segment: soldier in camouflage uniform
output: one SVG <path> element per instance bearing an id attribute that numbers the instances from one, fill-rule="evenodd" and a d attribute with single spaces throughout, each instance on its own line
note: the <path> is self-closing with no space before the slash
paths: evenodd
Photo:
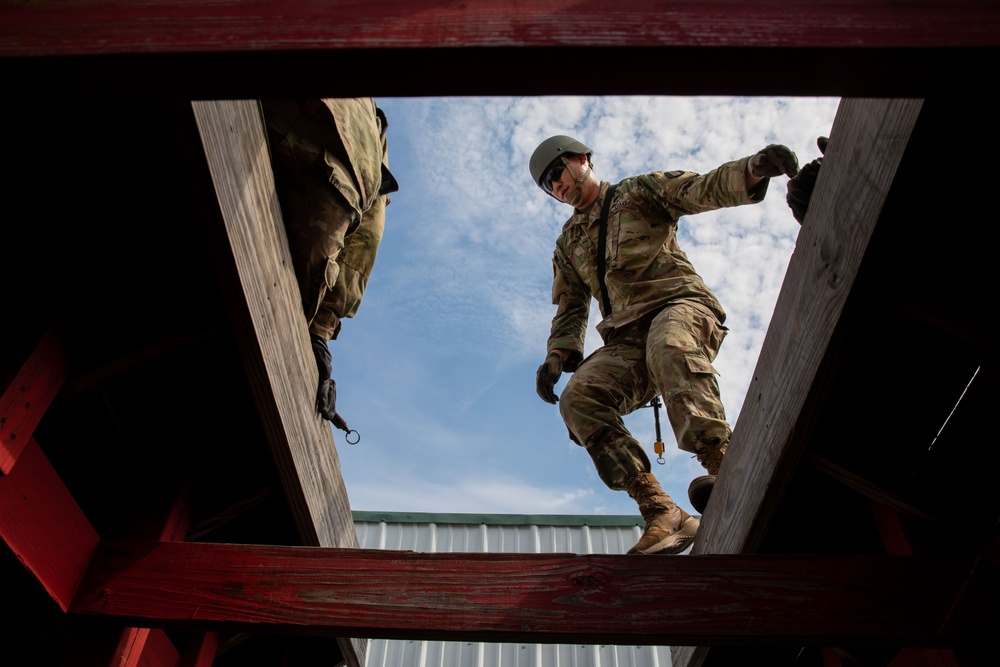
<path id="1" fill-rule="evenodd" d="M 344 318 L 354 317 L 361 303 L 383 234 L 388 194 L 399 189 L 387 165 L 386 117 L 371 98 L 348 98 L 342 99 L 262 100 L 279 202 L 287 229 L 295 271 L 319 376 L 317 411 L 343 429 L 346 425 L 335 412 L 336 392 L 328 341 L 338 338 Z"/>
<path id="2" fill-rule="evenodd" d="M 676 235 L 680 216 L 762 201 L 771 177 L 796 175 L 796 155 L 782 145 L 771 145 L 754 155 L 729 162 L 705 174 L 682 171 L 655 172 L 624 179 L 616 186 L 606 223 L 604 276 L 598 271 L 599 222 L 610 183 L 599 181 L 592 168 L 592 150 L 573 138 L 561 135 L 543 141 L 528 161 L 533 180 L 550 196 L 575 208 L 555 244 L 552 301 L 557 307 L 547 345 L 548 356 L 535 375 L 538 395 L 548 403 L 558 403 L 572 440 L 587 449 L 603 482 L 612 489 L 626 490 L 638 505 L 645 522 L 644 534 L 628 553 L 680 553 L 695 537 L 700 522 L 676 505 L 654 477 L 647 454 L 626 428 L 621 418 L 661 395 L 679 448 L 694 453 L 709 473 L 693 481 L 689 494 L 697 511 L 702 512 L 731 436 L 712 363 L 727 332 L 723 307 L 678 246 Z M 582 356 L 591 297 L 598 299 L 603 319 L 597 328 L 605 344 L 584 360 Z M 563 371 L 574 373 L 559 398 L 553 389 Z M 608 298 L 604 303 L 602 281 Z"/>

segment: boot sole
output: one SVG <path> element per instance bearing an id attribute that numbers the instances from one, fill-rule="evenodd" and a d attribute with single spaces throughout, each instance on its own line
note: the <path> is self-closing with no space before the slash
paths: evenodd
<path id="1" fill-rule="evenodd" d="M 700 524 L 698 519 L 691 517 L 686 520 L 679 531 L 671 535 L 657 543 L 643 550 L 630 550 L 627 554 L 654 555 L 670 555 L 677 554 L 684 551 L 696 537 Z"/>
<path id="2" fill-rule="evenodd" d="M 695 478 L 690 484 L 688 490 L 688 498 L 694 510 L 699 514 L 704 514 L 713 490 L 716 479 L 715 475 L 704 475 Z"/>

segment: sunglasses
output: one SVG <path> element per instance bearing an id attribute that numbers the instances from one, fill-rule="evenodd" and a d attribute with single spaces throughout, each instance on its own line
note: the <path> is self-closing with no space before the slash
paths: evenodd
<path id="1" fill-rule="evenodd" d="M 553 187 L 553 182 L 560 179 L 567 166 L 560 160 L 552 165 L 544 175 L 541 182 L 542 187 L 547 193 L 551 194 Z"/>

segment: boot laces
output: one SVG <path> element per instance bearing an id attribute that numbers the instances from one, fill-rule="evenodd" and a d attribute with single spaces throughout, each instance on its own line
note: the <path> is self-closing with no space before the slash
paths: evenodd
<path id="1" fill-rule="evenodd" d="M 715 446 L 704 446 L 697 450 L 696 455 L 699 462 L 711 475 L 717 475 L 724 455 L 727 448 L 727 444 Z"/>

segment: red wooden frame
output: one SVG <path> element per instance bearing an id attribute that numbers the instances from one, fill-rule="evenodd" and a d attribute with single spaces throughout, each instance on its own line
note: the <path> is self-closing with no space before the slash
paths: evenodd
<path id="1" fill-rule="evenodd" d="M 35 428 L 66 379 L 67 373 L 67 363 L 62 346 L 54 333 L 50 331 L 45 334 L 9 384 L 3 387 L 0 396 L 0 477 L 10 474 L 19 456 L 28 445 Z"/>
<path id="2" fill-rule="evenodd" d="M 979 617 L 962 624 L 945 624 L 961 597 L 971 564 L 968 558 L 864 556 L 707 556 L 655 559 L 565 554 L 437 554 L 359 549 L 112 540 L 104 542 L 70 612 L 130 622 L 140 618 L 161 627 L 202 630 L 222 623 L 231 629 L 268 627 L 271 631 L 330 636 L 559 643 L 690 645 L 877 645 L 892 642 L 909 646 L 939 646 L 990 641 L 1000 606 L 1000 595 L 989 601 Z M 899 596 L 900 590 L 920 590 L 914 597 Z"/>

